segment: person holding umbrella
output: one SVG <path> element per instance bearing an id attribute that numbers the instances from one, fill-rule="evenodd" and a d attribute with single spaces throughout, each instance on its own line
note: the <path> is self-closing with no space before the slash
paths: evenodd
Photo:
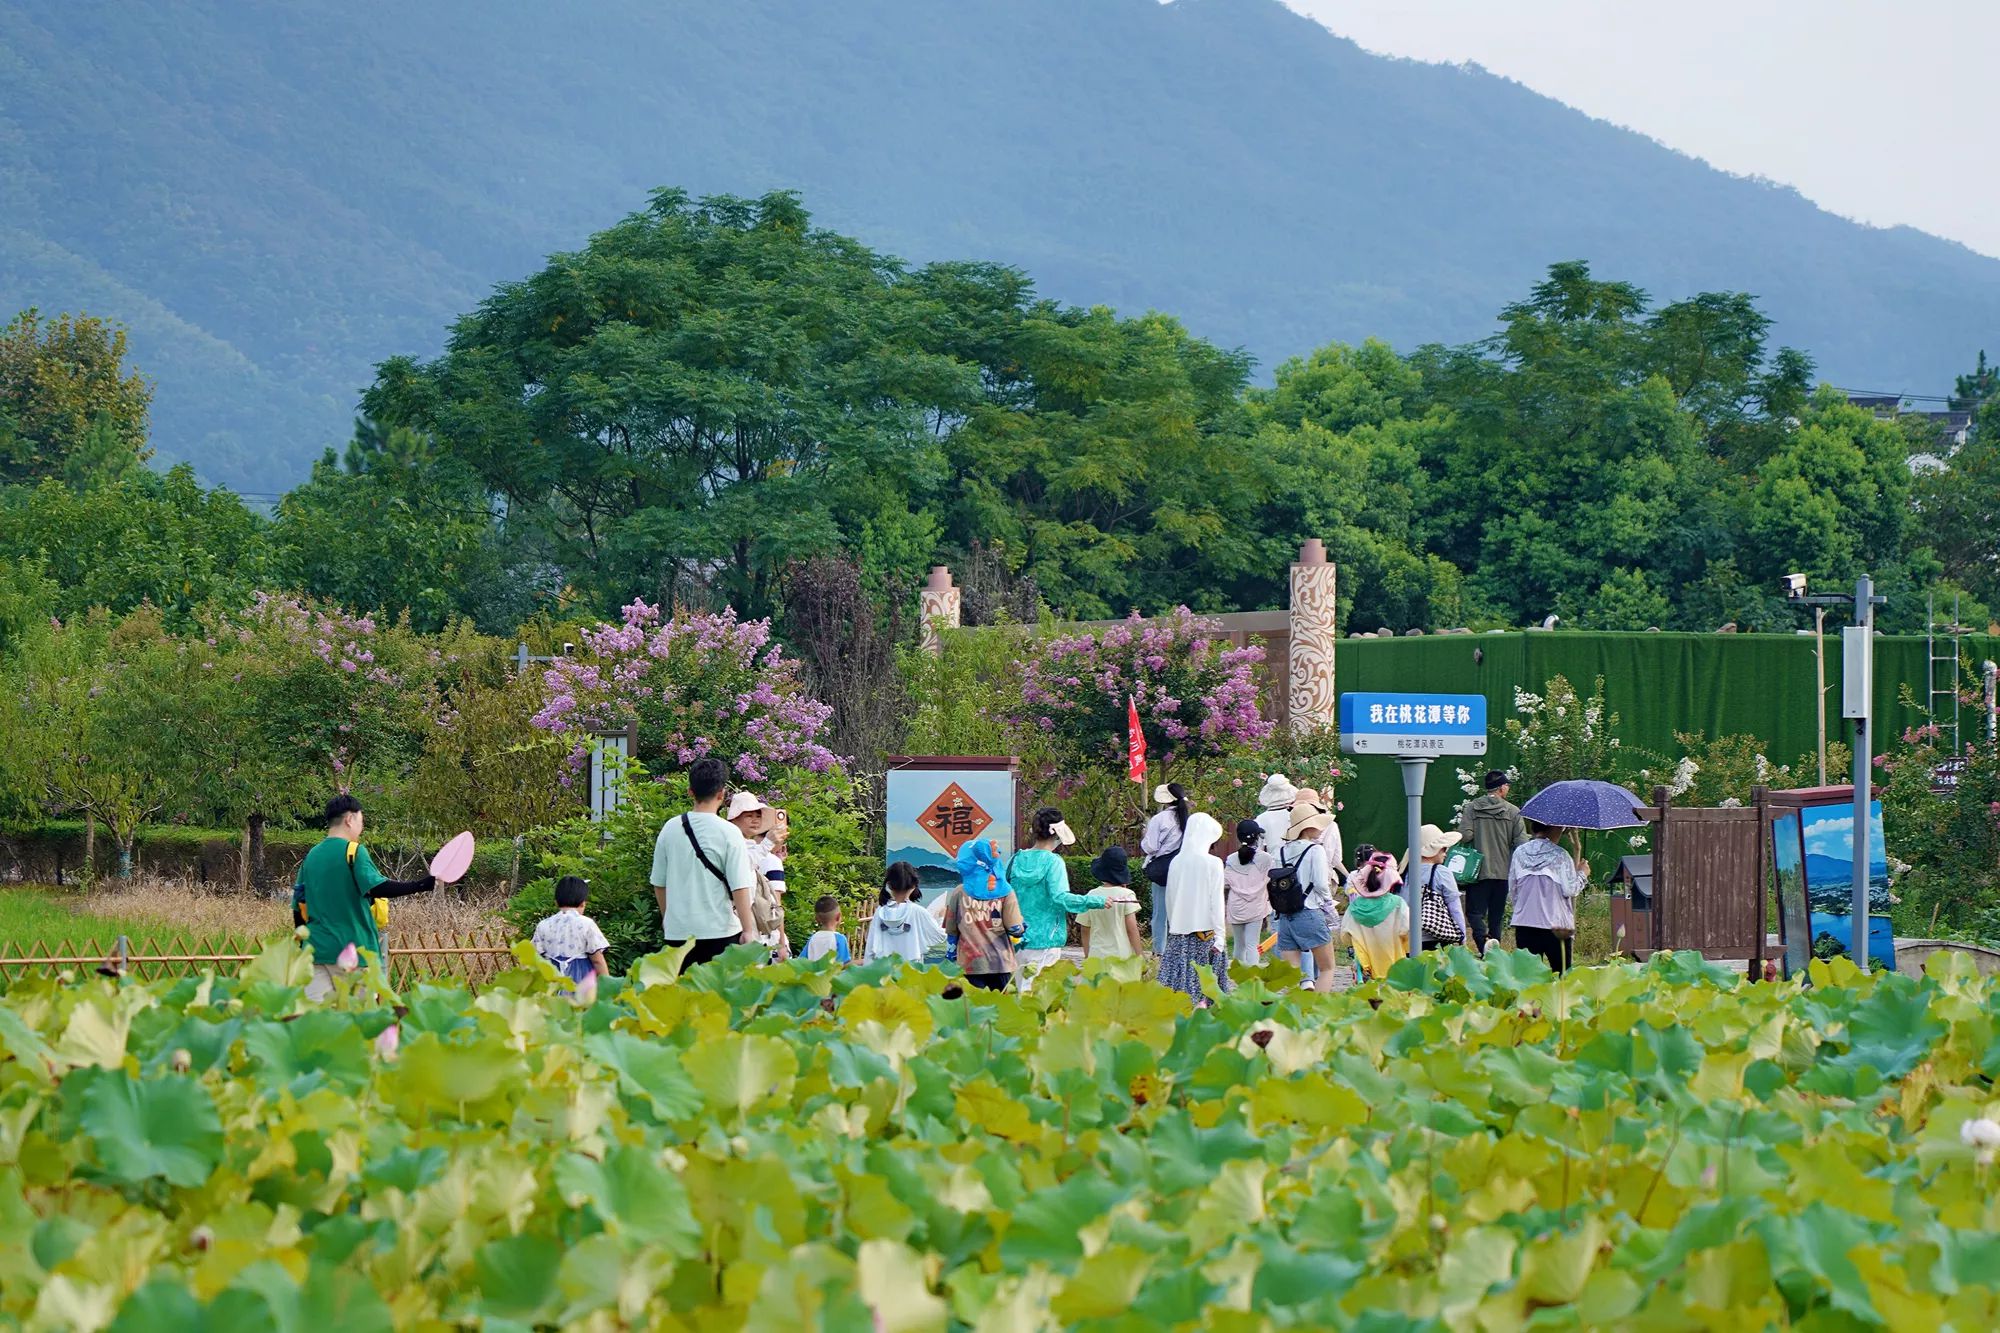
<path id="1" fill-rule="evenodd" d="M 1516 947 L 1540 954 L 1558 975 L 1571 966 L 1575 921 L 1575 900 L 1589 880 L 1589 863 L 1580 857 L 1580 836 L 1575 829 L 1562 829 L 1530 821 L 1530 838 L 1514 852 L 1509 865 L 1507 888 L 1513 903 L 1513 925 Z M 1564 847 L 1559 839 L 1567 838 L 1572 847 Z"/>
<path id="2" fill-rule="evenodd" d="M 1599 831 L 1641 826 L 1639 798 L 1623 786 L 1599 780 L 1570 780 L 1554 783 L 1531 798 L 1521 810 L 1532 836 L 1514 854 L 1509 863 L 1508 886 L 1515 903 L 1513 921 L 1517 946 L 1541 954 L 1558 974 L 1571 966 L 1575 921 L 1574 901 L 1589 880 L 1589 864 L 1581 855 L 1581 830 Z"/>

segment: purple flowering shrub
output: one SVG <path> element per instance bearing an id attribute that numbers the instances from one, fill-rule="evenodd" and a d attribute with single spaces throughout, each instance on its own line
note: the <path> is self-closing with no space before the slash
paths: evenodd
<path id="1" fill-rule="evenodd" d="M 800 682 L 798 665 L 773 644 L 768 620 L 739 621 L 732 609 L 717 613 L 678 612 L 669 617 L 658 607 L 638 600 L 623 608 L 621 623 L 602 623 L 583 632 L 577 655 L 551 663 L 545 674 L 546 701 L 533 720 L 534 726 L 570 739 L 569 765 L 572 776 L 586 763 L 592 734 L 638 724 L 638 758 L 657 771 L 683 767 L 711 753 L 726 759 L 743 782 L 764 782 L 780 769 L 797 768 L 821 774 L 837 767 L 836 755 L 819 740 L 832 714 L 829 706 L 809 696 Z"/>
<path id="2" fill-rule="evenodd" d="M 439 704 L 433 685 L 442 656 L 402 625 L 382 625 L 374 618 L 290 596 L 259 592 L 246 610 L 207 625 L 202 647 L 212 654 L 211 670 L 226 673 L 230 685 L 254 703 L 260 719 L 309 779 L 347 790 L 363 768 L 379 783 L 399 775 L 414 759 L 423 726 Z"/>
<path id="3" fill-rule="evenodd" d="M 1215 757 L 1242 746 L 1259 744 L 1272 733 L 1273 724 L 1260 713 L 1254 669 L 1264 656 L 1261 647 L 1233 648 L 1207 623 L 1184 607 L 1150 620 L 1136 616 L 1109 628 L 1056 636 L 1036 641 L 1023 668 L 1019 724 L 1039 731 L 1069 753 L 1123 767 L 1127 733 L 1127 700 L 1135 700 L 1154 770 Z"/>

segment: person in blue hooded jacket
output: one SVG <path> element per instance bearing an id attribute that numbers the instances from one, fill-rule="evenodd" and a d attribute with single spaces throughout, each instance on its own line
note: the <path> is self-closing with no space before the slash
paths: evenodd
<path id="1" fill-rule="evenodd" d="M 1018 954 L 1020 987 L 1026 991 L 1036 973 L 1058 959 L 1068 939 L 1069 916 L 1106 907 L 1109 901 L 1101 894 L 1080 895 L 1070 891 L 1067 867 L 1058 849 L 1074 844 L 1075 838 L 1058 809 L 1044 808 L 1036 812 L 1033 823 L 1034 845 L 1016 854 L 1008 871 L 1025 925 L 1025 934 Z"/>
<path id="2" fill-rule="evenodd" d="M 962 882 L 946 897 L 943 925 L 949 947 L 948 958 L 959 966 L 969 984 L 991 990 L 1005 990 L 1011 983 L 1016 966 L 1015 945 L 1025 931 L 1021 914 L 996 845 L 990 838 L 965 843 L 956 859 Z"/>

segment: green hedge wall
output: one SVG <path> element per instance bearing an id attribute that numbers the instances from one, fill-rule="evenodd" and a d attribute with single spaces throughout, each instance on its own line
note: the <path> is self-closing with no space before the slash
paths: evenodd
<path id="1" fill-rule="evenodd" d="M 1433 765 L 1426 793 L 1425 818 L 1444 826 L 1461 798 L 1453 769 L 1505 765 L 1513 759 L 1503 737 L 1517 687 L 1539 694 L 1548 678 L 1561 673 L 1586 694 L 1596 676 L 1604 676 L 1607 707 L 1621 716 L 1617 734 L 1626 746 L 1678 756 L 1674 732 L 1749 733 L 1763 741 L 1772 760 L 1785 764 L 1812 751 L 1817 741 L 1814 716 L 1814 641 L 1810 635 L 1556 632 L 1342 640 L 1337 647 L 1337 686 L 1343 691 L 1411 691 L 1484 694 L 1492 728 L 1489 761 L 1443 759 Z M 1355 759 L 1341 788 L 1343 833 L 1349 846 L 1364 841 L 1400 848 L 1405 840 L 1400 778 L 1393 759 Z M 1919 636 L 1878 636 L 1876 646 L 1874 754 L 1926 719 L 1901 701 L 1905 688 L 1921 705 L 1926 689 L 1926 640 Z M 1841 643 L 1831 624 L 1826 639 L 1828 741 L 1848 739 L 1850 726 L 1840 718 Z M 1960 651 L 1973 665 L 1967 684 L 1976 684 L 1979 662 L 2000 658 L 2000 638 L 1975 634 L 1960 641 Z M 1975 707 L 1962 715 L 1967 740 L 1983 735 L 1984 718 Z"/>

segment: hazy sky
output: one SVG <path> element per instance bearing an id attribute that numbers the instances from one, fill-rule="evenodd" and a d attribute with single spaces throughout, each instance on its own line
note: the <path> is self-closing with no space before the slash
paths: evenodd
<path id="1" fill-rule="evenodd" d="M 1993 163 L 1995 53 L 2000 51 L 2000 0 L 1676 0 L 1285 0 L 1371 51 L 1432 61 L 1472 62 L 1593 115 L 1629 127 L 1728 171 L 1783 181 L 1833 212 L 1878 225 L 1909 224 L 2000 257 L 2000 172 Z"/>

